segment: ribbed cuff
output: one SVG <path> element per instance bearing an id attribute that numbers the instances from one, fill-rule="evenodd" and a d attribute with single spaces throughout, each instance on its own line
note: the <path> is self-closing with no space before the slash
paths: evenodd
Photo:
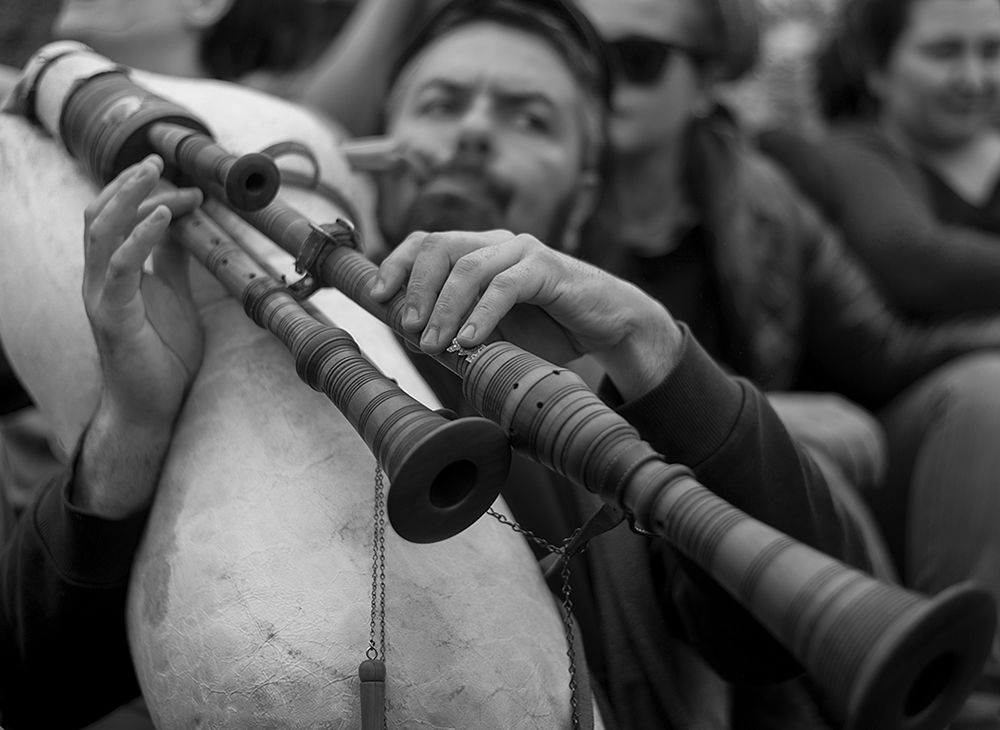
<path id="1" fill-rule="evenodd" d="M 640 435 L 668 460 L 694 467 L 714 454 L 732 433 L 744 404 L 744 392 L 738 381 L 725 373 L 703 349 L 685 326 L 681 325 L 683 335 L 681 357 L 672 372 L 652 391 L 619 407 L 619 413 L 639 430 Z"/>
<path id="2" fill-rule="evenodd" d="M 141 539 L 149 510 L 142 510 L 123 519 L 109 519 L 74 506 L 71 501 L 74 471 L 68 469 L 36 504 L 33 516 L 38 534 L 60 576 L 70 582 L 85 586 L 112 586 L 124 582 L 128 576 L 133 557 Z"/>

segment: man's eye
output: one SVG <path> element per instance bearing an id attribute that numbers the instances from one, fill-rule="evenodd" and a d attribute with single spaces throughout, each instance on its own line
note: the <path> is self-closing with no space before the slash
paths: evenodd
<path id="1" fill-rule="evenodd" d="M 994 61 L 1000 58 L 1000 42 L 992 42 L 992 41 L 983 44 L 980 49 L 980 54 L 982 59 L 990 61 Z"/>
<path id="2" fill-rule="evenodd" d="M 547 116 L 526 110 L 522 110 L 514 115 L 514 122 L 517 127 L 526 131 L 530 131 L 545 134 L 549 133 L 552 129 L 552 124 Z"/>
<path id="3" fill-rule="evenodd" d="M 417 111 L 421 114 L 431 116 L 444 116 L 452 114 L 457 110 L 457 103 L 455 100 L 446 98 L 433 98 L 422 101 L 418 104 Z"/>
<path id="4" fill-rule="evenodd" d="M 924 47 L 924 53 L 930 58 L 941 60 L 946 60 L 958 57 L 962 52 L 961 45 L 953 42 L 930 43 Z"/>

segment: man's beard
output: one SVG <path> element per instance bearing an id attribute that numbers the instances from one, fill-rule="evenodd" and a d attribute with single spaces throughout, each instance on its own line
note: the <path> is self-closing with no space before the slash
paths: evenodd
<path id="1" fill-rule="evenodd" d="M 503 227 L 506 212 L 497 201 L 481 195 L 471 195 L 456 189 L 435 187 L 423 189 L 409 210 L 404 224 L 408 231 L 421 230 L 431 232 L 456 230 L 473 231 L 484 231 Z"/>
<path id="2" fill-rule="evenodd" d="M 384 215 L 380 209 L 379 216 L 384 240 L 392 249 L 413 231 L 439 232 L 450 231 L 479 232 L 498 229 L 509 229 L 513 227 L 508 217 L 508 209 L 515 192 L 512 185 L 492 177 L 482 168 L 451 163 L 433 171 L 422 183 L 419 191 L 396 230 L 391 230 L 383 223 Z M 569 195 L 557 205 L 548 231 L 542 233 L 544 243 L 559 249 L 575 196 Z M 379 195 L 379 207 L 385 200 Z"/>
<path id="3" fill-rule="evenodd" d="M 388 240 L 393 246 L 412 231 L 421 230 L 430 232 L 460 230 L 469 231 L 484 231 L 503 227 L 507 217 L 507 210 L 514 192 L 512 186 L 492 177 L 484 170 L 463 165 L 449 164 L 433 171 L 421 184 L 419 192 L 406 212 L 398 231 L 385 231 Z"/>

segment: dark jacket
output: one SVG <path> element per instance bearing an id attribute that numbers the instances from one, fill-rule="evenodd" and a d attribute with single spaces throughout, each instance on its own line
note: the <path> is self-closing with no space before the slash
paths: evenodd
<path id="1" fill-rule="evenodd" d="M 799 675 L 803 669 L 741 606 L 692 563 L 680 557 L 663 538 L 636 535 L 624 524 L 596 538 L 572 564 L 573 602 L 597 694 L 604 696 L 607 727 L 637 730 L 644 728 L 729 728 L 728 682 L 771 683 Z M 668 462 L 689 465 L 703 485 L 750 515 L 826 553 L 866 569 L 870 566 L 857 528 L 835 502 L 816 464 L 794 443 L 761 392 L 745 380 L 729 376 L 717 366 L 685 329 L 684 349 L 678 366 L 655 390 L 618 410 Z M 557 544 L 597 508 L 597 499 L 536 464 L 520 459 L 502 495 L 521 526 Z M 415 363 L 447 408 L 465 411 L 458 379 L 429 359 L 413 355 Z"/>
<path id="2" fill-rule="evenodd" d="M 776 129 L 759 135 L 760 148 L 789 173 L 799 187 L 844 234 L 844 240 L 867 266 L 888 298 L 903 309 L 924 315 L 945 315 L 1000 306 L 1000 183 L 984 201 L 973 203 L 961 197 L 943 178 L 902 151 L 871 123 L 843 123 L 814 139 Z"/>
<path id="3" fill-rule="evenodd" d="M 40 489 L 36 498 L 16 521 L 11 520 L 0 489 L 0 524 L 4 528 L 0 558 L 0 723 L 7 730 L 45 728 L 74 730 L 98 719 L 140 694 L 127 644 L 125 610 L 129 570 L 145 524 L 145 511 L 123 520 L 108 520 L 82 511 L 71 505 L 72 473 L 70 469 Z M 0 488 L 6 475 L 0 469 Z"/>

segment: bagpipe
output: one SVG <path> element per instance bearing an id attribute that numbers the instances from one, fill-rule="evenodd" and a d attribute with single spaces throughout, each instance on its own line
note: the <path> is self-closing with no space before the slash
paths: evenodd
<path id="1" fill-rule="evenodd" d="M 786 647 L 814 679 L 831 711 L 846 729 L 941 728 L 954 716 L 975 682 L 989 651 L 997 619 L 993 597 L 975 584 L 959 584 L 931 598 L 875 579 L 752 519 L 699 484 L 688 467 L 668 463 L 569 369 L 555 366 L 507 342 L 494 341 L 468 352 L 455 346 L 435 358 L 461 378 L 464 396 L 480 417 L 454 419 L 421 405 L 366 359 L 348 332 L 314 317 L 304 300 L 319 287 L 334 287 L 414 346 L 417 340 L 402 328 L 403 294 L 383 306 L 368 295 L 378 268 L 357 249 L 353 226 L 347 221 L 316 223 L 281 200 L 281 173 L 270 158 L 259 154 L 233 155 L 215 143 L 206 124 L 190 111 L 137 85 L 124 69 L 76 44 L 53 44 L 32 60 L 15 92 L 14 107 L 59 139 L 98 185 L 107 183 L 126 167 L 155 151 L 166 161 L 166 177 L 177 184 L 196 184 L 207 193 L 204 209 L 173 223 L 172 233 L 245 309 L 247 316 L 282 342 L 292 352 L 298 377 L 329 398 L 350 422 L 390 477 L 387 514 L 394 531 L 407 540 L 422 543 L 444 540 L 464 530 L 490 508 L 507 476 L 511 448 L 519 450 L 620 510 L 638 532 L 662 537 L 720 584 Z M 294 257 L 303 279 L 289 286 L 249 252 L 224 221 L 243 220 Z"/>

